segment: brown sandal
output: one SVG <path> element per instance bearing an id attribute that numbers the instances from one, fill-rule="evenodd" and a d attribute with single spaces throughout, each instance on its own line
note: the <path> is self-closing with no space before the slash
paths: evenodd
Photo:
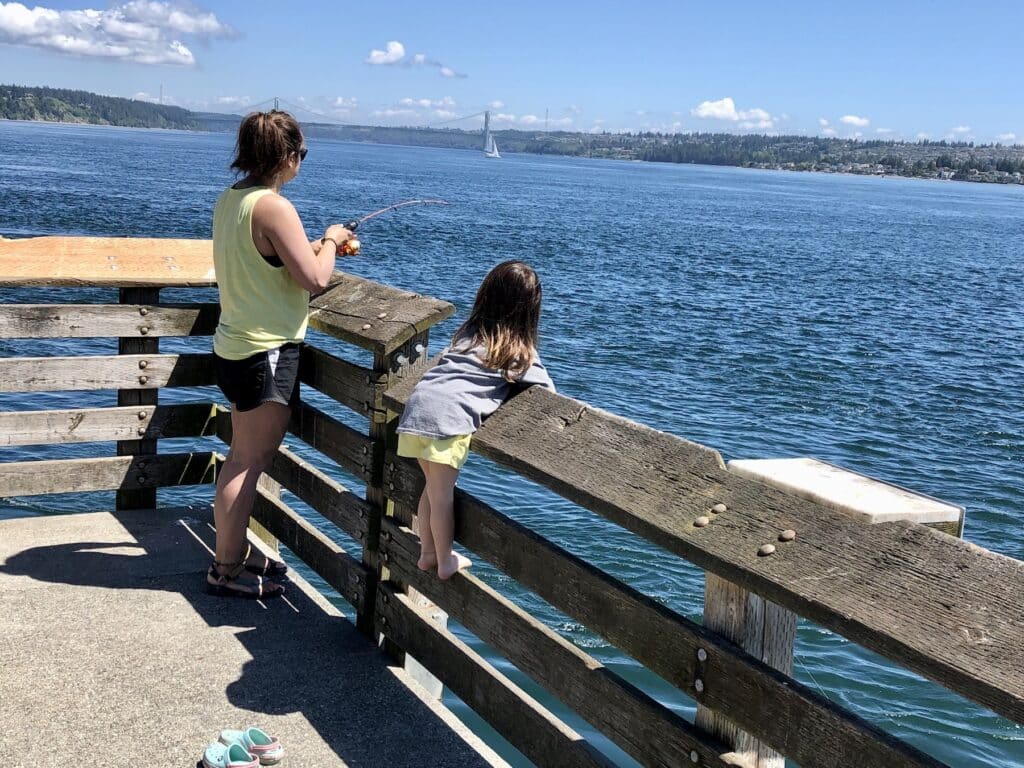
<path id="1" fill-rule="evenodd" d="M 280 596 L 284 591 L 284 587 L 276 582 L 267 580 L 259 576 L 253 577 L 256 581 L 247 583 L 238 581 L 239 576 L 246 572 L 244 561 L 232 563 L 225 563 L 214 560 L 207 573 L 207 593 L 222 597 L 234 597 L 250 599 L 266 599 Z"/>
<path id="2" fill-rule="evenodd" d="M 255 551 L 250 543 L 247 542 L 247 549 L 242 558 L 245 570 L 258 576 L 274 580 L 288 579 L 288 567 L 284 562 L 270 558 L 259 551 Z M 254 553 L 263 557 L 264 561 L 262 565 L 251 564 L 247 561 Z"/>

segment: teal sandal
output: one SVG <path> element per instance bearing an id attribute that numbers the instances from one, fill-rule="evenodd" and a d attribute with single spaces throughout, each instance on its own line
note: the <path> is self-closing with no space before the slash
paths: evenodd
<path id="1" fill-rule="evenodd" d="M 236 743 L 229 745 L 225 745 L 219 742 L 213 742 L 205 749 L 201 763 L 204 768 L 259 768 L 260 762 L 240 744 Z"/>
<path id="2" fill-rule="evenodd" d="M 229 729 L 221 731 L 219 740 L 223 745 L 239 744 L 259 760 L 262 766 L 275 765 L 280 762 L 284 755 L 284 749 L 278 738 L 269 735 L 259 728 L 251 727 L 242 731 Z"/>

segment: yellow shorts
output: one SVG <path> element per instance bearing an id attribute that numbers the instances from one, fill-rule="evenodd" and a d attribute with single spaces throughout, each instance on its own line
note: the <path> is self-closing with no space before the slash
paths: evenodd
<path id="1" fill-rule="evenodd" d="M 404 432 L 399 434 L 398 447 L 398 456 L 420 459 L 452 467 L 458 470 L 465 464 L 468 456 L 472 435 L 461 435 L 448 438 L 437 439 Z"/>

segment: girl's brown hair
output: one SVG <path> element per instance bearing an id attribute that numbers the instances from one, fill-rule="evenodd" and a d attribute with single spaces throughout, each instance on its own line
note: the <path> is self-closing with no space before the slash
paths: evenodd
<path id="1" fill-rule="evenodd" d="M 453 343 L 466 340 L 474 345 L 483 345 L 486 350 L 484 364 L 501 372 L 506 380 L 513 382 L 523 375 L 533 362 L 536 351 L 542 294 L 542 287 L 536 272 L 524 262 L 511 260 L 497 265 L 485 277 L 479 289 L 469 318 L 455 333 Z"/>
<path id="2" fill-rule="evenodd" d="M 240 124 L 236 144 L 236 156 L 230 168 L 260 179 L 269 180 L 278 173 L 290 155 L 299 152 L 303 145 L 303 135 L 298 123 L 292 115 L 283 111 L 273 110 L 268 112 L 253 112 L 246 116 Z"/>

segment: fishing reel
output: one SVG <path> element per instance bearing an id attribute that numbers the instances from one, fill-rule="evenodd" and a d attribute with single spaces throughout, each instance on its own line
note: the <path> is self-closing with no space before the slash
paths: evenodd
<path id="1" fill-rule="evenodd" d="M 361 224 L 380 215 L 396 209 L 411 205 L 433 204 L 448 205 L 448 201 L 433 199 L 413 199 L 391 205 L 356 219 L 350 220 L 342 225 L 353 234 Z M 337 246 L 337 256 L 355 256 L 360 252 L 361 244 L 357 237 L 353 236 Z"/>

